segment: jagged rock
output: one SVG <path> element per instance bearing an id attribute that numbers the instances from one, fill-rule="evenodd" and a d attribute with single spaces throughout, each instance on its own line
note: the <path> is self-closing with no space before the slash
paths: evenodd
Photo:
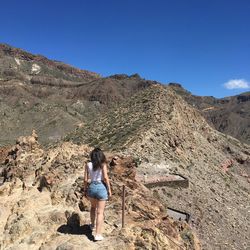
<path id="1" fill-rule="evenodd" d="M 44 175 L 40 177 L 40 179 L 38 189 L 41 193 L 45 187 L 46 188 L 50 191 L 51 191 L 52 185 L 53 185 L 55 181 L 54 182 L 53 177 L 48 175 L 46 176 L 44 176 Z"/>
<path id="2" fill-rule="evenodd" d="M 34 148 L 38 147 L 39 143 L 38 145 L 38 136 L 35 130 L 33 130 L 31 136 L 29 136 L 23 137 L 25 136 L 20 137 L 17 139 L 16 144 L 23 148 L 26 147 L 30 148 L 30 150 L 34 149 Z"/>
<path id="3" fill-rule="evenodd" d="M 84 197 L 80 200 L 79 205 L 80 212 L 81 211 L 90 211 L 90 205 L 88 199 L 85 197 Z"/>

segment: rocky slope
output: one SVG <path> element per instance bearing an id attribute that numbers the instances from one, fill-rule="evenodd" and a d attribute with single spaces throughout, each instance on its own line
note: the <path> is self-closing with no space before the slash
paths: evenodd
<path id="1" fill-rule="evenodd" d="M 189 179 L 190 185 L 188 189 L 180 188 L 176 189 L 172 188 L 156 189 L 154 194 L 167 205 L 176 209 L 187 212 L 191 215 L 191 223 L 202 241 L 203 249 L 246 249 L 250 242 L 249 233 L 250 228 L 249 217 L 249 201 L 250 147 L 231 137 L 214 130 L 197 110 L 190 106 L 169 87 L 157 86 L 152 86 L 134 96 L 90 123 L 68 135 L 66 140 L 72 140 L 77 143 L 84 142 L 94 145 L 98 144 L 105 148 L 133 155 L 140 164 L 138 171 L 142 174 L 163 176 L 170 172 L 181 174 Z"/>
<path id="2" fill-rule="evenodd" d="M 83 70 L 77 69 L 63 63 L 51 60 L 39 55 L 35 55 L 7 45 L 0 44 L 0 113 L 1 117 L 0 126 L 0 145 L 5 145 L 14 143 L 15 138 L 22 135 L 31 133 L 32 129 L 36 129 L 40 137 L 43 144 L 59 140 L 67 133 L 91 119 L 98 113 L 105 109 L 110 105 L 114 104 L 151 85 L 157 83 L 153 81 L 148 81 L 141 78 L 137 74 L 129 76 L 125 75 L 116 75 L 105 78 L 100 77 L 98 74 Z"/>
<path id="3" fill-rule="evenodd" d="M 216 129 L 221 132 L 232 136 L 238 139 L 243 142 L 250 144 L 250 116 L 249 112 L 250 108 L 250 92 L 246 92 L 239 95 L 217 99 L 219 98 L 204 96 L 197 96 L 193 95 L 189 92 L 182 88 L 181 84 L 170 84 L 170 87 L 174 90 L 180 95 L 191 105 L 196 108 L 200 110 L 208 122 Z"/>
<path id="4" fill-rule="evenodd" d="M 110 172 L 113 194 L 112 200 L 108 202 L 105 213 L 104 234 L 105 238 L 103 242 L 93 242 L 93 237 L 88 227 L 89 221 L 89 203 L 83 195 L 83 167 L 88 158 L 91 148 L 85 145 L 77 145 L 70 143 L 60 143 L 47 149 L 41 147 L 34 136 L 19 138 L 18 144 L 9 149 L 2 149 L 8 153 L 1 154 L 2 158 L 0 169 L 1 180 L 0 189 L 0 249 L 10 250 L 19 249 L 37 249 L 41 250 L 54 249 L 133 249 L 192 249 L 196 250 L 200 249 L 199 242 L 190 227 L 184 222 L 175 222 L 166 215 L 164 205 L 152 196 L 151 192 L 140 183 L 135 182 L 136 169 L 133 158 L 116 155 L 118 164 L 114 167 L 110 168 Z M 121 195 L 122 185 L 126 185 L 126 227 L 121 230 Z M 108 158 L 111 159 L 113 155 L 107 152 Z"/>
<path id="5" fill-rule="evenodd" d="M 72 81 L 72 85 L 75 82 L 87 82 L 95 79 L 101 77 L 97 74 L 89 71 L 77 69 L 70 66 L 64 63 L 50 60 L 45 57 L 41 55 L 34 55 L 30 53 L 20 49 L 12 47 L 6 44 L 0 44 L 0 75 L 2 79 L 6 80 L 15 78 L 17 79 L 29 81 L 35 80 L 37 76 L 51 77 L 67 81 Z"/>

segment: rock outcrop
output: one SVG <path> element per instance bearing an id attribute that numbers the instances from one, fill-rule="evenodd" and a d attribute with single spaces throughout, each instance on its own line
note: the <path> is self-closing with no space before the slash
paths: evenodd
<path id="1" fill-rule="evenodd" d="M 88 226 L 89 222 L 89 202 L 83 195 L 83 170 L 91 148 L 85 145 L 78 145 L 68 142 L 64 142 L 45 150 L 39 144 L 34 149 L 20 144 L 14 157 L 9 153 L 8 160 L 1 164 L 1 168 L 9 178 L 5 178 L 4 182 L 0 187 L 0 248 L 8 250 L 13 249 L 37 249 L 41 250 L 54 249 L 97 249 L 101 248 L 116 249 L 200 249 L 199 242 L 191 228 L 184 222 L 175 222 L 167 217 L 164 205 L 152 196 L 151 191 L 135 181 L 136 165 L 133 158 L 115 154 L 116 164 L 109 168 L 113 194 L 112 200 L 108 202 L 105 214 L 104 235 L 105 239 L 102 243 L 94 242 Z M 126 188 L 126 227 L 121 229 L 121 191 L 124 184 Z M 114 153 L 107 153 L 109 161 L 114 157 Z"/>

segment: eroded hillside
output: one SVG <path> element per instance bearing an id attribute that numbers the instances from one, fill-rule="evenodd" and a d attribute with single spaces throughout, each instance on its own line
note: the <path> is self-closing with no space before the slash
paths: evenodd
<path id="1" fill-rule="evenodd" d="M 153 86 L 139 93 L 116 108 L 105 114 L 83 128 L 79 128 L 75 132 L 68 135 L 67 139 L 77 142 L 83 141 L 93 145 L 99 143 L 102 147 L 134 155 L 141 164 L 138 171 L 142 174 L 163 176 L 170 172 L 180 174 L 189 179 L 190 185 L 188 189 L 182 188 L 172 188 L 156 189 L 154 193 L 164 201 L 167 205 L 190 214 L 192 226 L 197 230 L 204 249 L 246 249 L 250 241 L 248 233 L 250 228 L 249 221 L 249 185 L 250 147 L 231 137 L 223 134 L 213 129 L 196 109 L 189 105 L 170 88 L 166 88 L 162 86 Z"/>
<path id="2" fill-rule="evenodd" d="M 180 95 L 191 105 L 201 111 L 203 115 L 210 124 L 212 126 L 216 129 L 221 132 L 232 136 L 243 142 L 250 144 L 250 114 L 249 116 L 250 108 L 250 92 L 246 92 L 239 95 L 222 98 L 218 98 L 206 96 L 197 96 L 193 95 L 189 92 L 182 88 L 181 84 L 170 84 L 171 88 L 176 91 L 176 93 Z"/>
<path id="3" fill-rule="evenodd" d="M 59 140 L 69 132 L 79 126 L 81 126 L 93 118 L 99 113 L 104 111 L 111 106 L 121 102 L 136 93 L 152 85 L 159 85 L 160 83 L 143 79 L 137 74 L 129 76 L 125 74 L 119 74 L 108 77 L 102 77 L 95 73 L 85 70 L 78 69 L 64 63 L 49 59 L 40 55 L 34 55 L 28 52 L 4 44 L 0 44 L 0 112 L 1 116 L 0 129 L 0 145 L 4 145 L 13 143 L 15 138 L 23 134 L 29 134 L 32 129 L 36 129 L 40 135 L 42 144 L 45 144 Z M 249 117 L 249 93 L 243 93 L 237 96 L 219 99 L 213 97 L 199 96 L 195 96 L 182 88 L 180 84 L 170 84 L 171 88 L 175 90 L 177 94 L 182 96 L 190 105 L 200 110 L 207 121 L 219 131 L 227 134 L 249 144 L 250 136 L 249 128 L 250 124 Z"/>
<path id="4" fill-rule="evenodd" d="M 41 143 L 46 144 L 60 140 L 63 137 L 78 126 L 81 126 L 90 120 L 102 111 L 141 90 L 153 84 L 158 84 L 157 82 L 144 80 L 139 75 L 135 74 L 130 76 L 126 75 L 116 75 L 104 78 L 95 73 L 74 68 L 61 62 L 50 60 L 42 56 L 33 54 L 5 45 L 0 45 L 0 113 L 1 117 L 0 126 L 0 145 L 12 144 L 18 136 L 31 133 L 32 129 L 36 129 L 40 137 Z"/>

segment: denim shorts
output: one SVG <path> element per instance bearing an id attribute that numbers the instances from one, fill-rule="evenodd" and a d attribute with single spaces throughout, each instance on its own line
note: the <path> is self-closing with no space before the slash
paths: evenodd
<path id="1" fill-rule="evenodd" d="M 108 200 L 108 193 L 106 187 L 103 182 L 100 182 L 94 181 L 92 182 L 91 182 L 88 188 L 87 195 L 88 196 L 91 198 L 97 199 L 100 200 Z"/>

